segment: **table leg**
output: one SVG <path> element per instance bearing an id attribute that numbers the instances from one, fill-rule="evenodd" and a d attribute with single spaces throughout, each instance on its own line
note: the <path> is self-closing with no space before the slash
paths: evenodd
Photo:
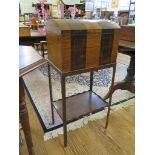
<path id="1" fill-rule="evenodd" d="M 133 93 L 135 93 L 135 80 L 134 82 L 135 76 L 134 78 L 135 72 L 135 54 L 133 54 L 129 56 L 131 56 L 131 57 L 129 66 L 127 70 L 127 74 L 124 80 L 120 82 L 116 82 L 114 85 L 113 89 L 110 88 L 109 92 L 107 94 L 104 98 L 104 99 L 108 99 L 109 98 L 111 93 L 113 94 L 114 91 L 118 89 L 127 90 Z"/>
<path id="2" fill-rule="evenodd" d="M 112 96 L 112 91 L 110 91 L 109 97 L 108 110 L 107 115 L 105 128 L 109 127 L 108 126 L 109 119 L 111 106 Z M 113 68 L 113 73 L 112 78 L 111 89 L 113 89 L 114 85 L 115 74 L 116 70 L 116 65 L 114 65 Z"/>
<path id="3" fill-rule="evenodd" d="M 51 105 L 52 119 L 52 123 L 54 124 L 55 123 L 54 116 L 54 112 L 53 101 L 52 90 L 52 86 L 51 77 L 50 66 L 48 62 L 47 66 L 48 64 L 48 73 L 49 81 L 49 85 L 50 99 Z"/>
<path id="4" fill-rule="evenodd" d="M 61 76 L 61 85 L 62 99 L 62 107 L 63 119 L 63 123 L 64 137 L 64 147 L 68 146 L 67 145 L 67 128 L 66 113 L 66 89 L 65 82 L 65 78 L 62 74 Z"/>
<path id="5" fill-rule="evenodd" d="M 29 154 L 30 155 L 34 155 L 33 146 L 31 134 L 29 120 L 28 112 L 27 109 L 25 99 L 24 86 L 22 76 L 19 80 L 19 114 L 21 123 L 25 137 L 28 150 Z"/>

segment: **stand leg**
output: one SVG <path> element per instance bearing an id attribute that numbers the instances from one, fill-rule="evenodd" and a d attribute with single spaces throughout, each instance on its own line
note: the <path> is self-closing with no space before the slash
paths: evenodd
<path id="1" fill-rule="evenodd" d="M 27 109 L 25 99 L 24 87 L 23 80 L 21 77 L 19 80 L 19 114 L 21 123 L 25 137 L 28 150 L 29 154 L 30 155 L 34 155 L 33 146 L 31 134 L 29 120 L 29 118 Z"/>
<path id="2" fill-rule="evenodd" d="M 50 66 L 48 62 L 47 66 L 48 64 L 48 73 L 49 81 L 49 85 L 50 99 L 51 105 L 52 119 L 52 123 L 54 124 L 55 123 L 54 118 L 54 111 L 53 102 L 52 89 L 51 77 Z"/>
<path id="3" fill-rule="evenodd" d="M 108 110 L 107 115 L 105 128 L 107 128 L 109 120 L 110 111 L 111 105 L 112 95 L 112 91 L 110 91 L 110 97 L 109 95 L 110 99 L 109 97 Z M 116 69 L 116 65 L 114 65 L 113 68 L 113 74 L 112 78 L 111 89 L 113 89 L 115 76 Z"/>
<path id="4" fill-rule="evenodd" d="M 64 147 L 68 146 L 67 145 L 67 128 L 66 113 L 66 92 L 65 81 L 65 77 L 61 75 L 61 84 L 62 98 L 62 107 L 63 119 L 63 123 L 64 137 Z"/>
<path id="5" fill-rule="evenodd" d="M 93 83 L 93 71 L 91 71 L 90 74 L 90 91 L 92 91 Z"/>

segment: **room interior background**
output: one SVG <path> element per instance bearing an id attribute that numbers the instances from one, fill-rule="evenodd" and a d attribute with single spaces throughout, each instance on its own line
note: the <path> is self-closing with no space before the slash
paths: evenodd
<path id="1" fill-rule="evenodd" d="M 82 4 L 84 3 L 89 5 L 90 6 L 92 2 L 93 6 L 93 11 L 95 12 L 96 9 L 101 8 L 103 10 L 114 11 L 116 14 L 118 10 L 128 10 L 129 8 L 129 6 L 130 0 L 62 0 L 63 3 L 67 5 Z M 35 12 L 35 8 L 32 4 L 40 3 L 39 2 L 39 0 L 19 0 L 21 12 L 21 14 L 28 13 L 33 13 Z M 56 5 L 58 4 L 60 0 L 47 0 L 46 4 L 51 4 L 55 6 Z"/>

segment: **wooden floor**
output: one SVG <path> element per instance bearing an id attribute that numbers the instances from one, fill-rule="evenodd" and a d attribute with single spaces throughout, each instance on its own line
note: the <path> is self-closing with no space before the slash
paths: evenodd
<path id="1" fill-rule="evenodd" d="M 134 155 L 135 146 L 134 142 L 135 136 L 134 127 L 135 129 L 134 120 L 135 115 L 134 110 L 135 110 L 134 106 L 130 106 L 121 110 L 116 111 L 110 115 L 109 125 L 107 130 L 105 131 L 103 127 L 106 120 L 102 119 L 88 123 L 85 127 L 69 132 L 68 133 L 68 147 L 64 148 L 63 145 L 63 136 L 59 136 L 59 137 L 52 140 L 47 141 L 43 141 L 43 136 L 44 134 L 35 112 L 27 96 L 26 97 L 27 107 L 28 107 L 30 123 L 33 142 L 34 147 L 34 151 L 36 155 Z M 21 149 L 20 152 L 21 155 L 28 155 L 27 148 L 24 139 L 24 144 Z M 118 60 L 127 63 L 129 57 L 123 57 L 120 55 Z M 23 134 L 22 132 L 22 137 L 24 137 Z"/>

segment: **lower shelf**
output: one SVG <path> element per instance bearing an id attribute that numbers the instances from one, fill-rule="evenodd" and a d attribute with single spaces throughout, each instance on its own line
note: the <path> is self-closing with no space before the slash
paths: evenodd
<path id="1" fill-rule="evenodd" d="M 106 106 L 107 108 L 107 102 L 106 102 L 103 100 L 98 95 L 91 91 L 87 91 L 89 92 L 86 92 L 69 97 L 66 97 L 66 114 L 67 122 L 75 121 L 76 120 L 91 113 L 94 113 L 103 110 Z M 62 111 L 62 100 L 58 100 L 58 101 L 53 102 L 53 104 L 55 107 L 57 111 L 61 118 L 63 118 Z"/>

